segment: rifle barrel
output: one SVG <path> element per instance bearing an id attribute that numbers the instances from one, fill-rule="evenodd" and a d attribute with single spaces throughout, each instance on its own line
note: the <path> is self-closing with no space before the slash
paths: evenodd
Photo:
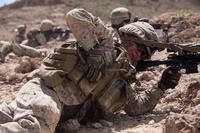
<path id="1" fill-rule="evenodd" d="M 145 40 L 137 38 L 133 38 L 133 41 L 137 43 L 142 44 L 149 47 L 161 48 L 165 48 L 169 50 L 180 52 L 184 51 L 193 52 L 200 52 L 200 47 L 194 46 L 184 46 L 185 44 L 180 45 L 182 44 L 170 43 L 165 43 L 149 40 Z M 198 43 L 193 43 L 196 44 L 200 44 Z"/>
<path id="2" fill-rule="evenodd" d="M 173 66 L 177 66 L 181 68 L 191 69 L 195 66 L 197 66 L 197 64 L 200 64 L 200 54 L 184 54 L 182 55 L 172 55 L 167 58 L 169 59 L 163 60 L 146 60 L 138 62 L 137 67 L 136 65 L 136 70 L 141 71 L 142 71 L 149 67 L 161 65 Z"/>

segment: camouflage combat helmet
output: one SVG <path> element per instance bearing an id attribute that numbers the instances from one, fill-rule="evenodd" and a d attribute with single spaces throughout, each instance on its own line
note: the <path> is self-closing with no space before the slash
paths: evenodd
<path id="1" fill-rule="evenodd" d="M 46 19 L 42 21 L 40 25 L 40 30 L 42 31 L 46 31 L 53 30 L 54 25 L 53 21 L 49 20 L 50 19 Z"/>
<path id="2" fill-rule="evenodd" d="M 26 30 L 26 25 L 25 24 L 21 24 L 17 26 L 15 30 L 15 32 L 22 33 L 24 33 Z"/>
<path id="3" fill-rule="evenodd" d="M 148 23 L 144 22 L 133 22 L 135 23 L 131 23 L 124 26 L 119 29 L 119 33 L 122 33 L 134 35 L 136 37 L 141 38 L 139 39 L 150 40 L 157 41 L 158 39 L 157 33 L 156 33 L 154 28 Z"/>
<path id="4" fill-rule="evenodd" d="M 126 38 L 128 37 L 123 38 L 123 34 L 124 36 L 125 34 L 133 36 L 139 38 L 139 39 L 148 40 L 158 41 L 158 37 L 156 31 L 155 33 L 155 29 L 148 23 L 144 22 L 133 22 L 135 23 L 131 23 L 124 26 L 120 28 L 119 27 L 119 31 L 122 41 L 125 42 L 130 39 Z M 156 50 L 149 47 L 145 47 L 147 53 L 146 53 L 148 57 L 152 57 L 151 56 L 155 51 Z"/>
<path id="5" fill-rule="evenodd" d="M 131 12 L 126 8 L 122 7 L 118 7 L 118 8 L 113 9 L 110 16 L 112 26 L 113 25 L 121 25 L 122 23 L 122 22 L 126 21 L 130 21 L 131 17 Z"/>

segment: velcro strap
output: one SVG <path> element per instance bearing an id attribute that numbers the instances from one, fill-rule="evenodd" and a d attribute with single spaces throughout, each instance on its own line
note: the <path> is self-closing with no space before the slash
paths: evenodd
<path id="1" fill-rule="evenodd" d="M 64 61 L 71 59 L 77 58 L 77 56 L 73 54 L 63 54 L 57 53 L 54 53 L 50 54 L 47 56 L 48 58 L 57 60 Z"/>
<path id="2" fill-rule="evenodd" d="M 45 58 L 43 61 L 43 63 L 47 66 L 52 66 L 58 69 L 62 70 L 63 69 L 64 61 L 57 60 L 48 58 Z"/>
<path id="3" fill-rule="evenodd" d="M 61 47 L 67 48 L 68 47 L 73 46 L 78 42 L 76 41 L 71 39 L 71 40 L 68 41 L 61 45 Z"/>
<path id="4" fill-rule="evenodd" d="M 55 48 L 54 51 L 55 52 L 63 53 L 68 54 L 77 54 L 77 50 L 76 49 L 72 49 L 62 48 Z"/>

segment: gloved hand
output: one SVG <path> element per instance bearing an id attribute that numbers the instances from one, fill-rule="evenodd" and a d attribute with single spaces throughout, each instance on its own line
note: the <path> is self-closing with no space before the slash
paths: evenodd
<path id="1" fill-rule="evenodd" d="M 86 77 L 90 82 L 95 82 L 99 76 L 100 78 L 101 76 L 101 70 L 104 65 L 104 61 L 101 55 L 97 55 L 93 54 L 93 55 L 89 52 L 85 51 L 82 47 L 78 47 L 78 48 L 77 52 L 81 61 L 84 65 L 84 69 Z"/>
<path id="2" fill-rule="evenodd" d="M 90 82 L 94 82 L 101 78 L 105 71 L 106 67 L 110 66 L 113 62 L 116 57 L 115 52 L 110 49 L 107 49 L 103 47 L 99 47 L 89 51 L 85 51 L 83 48 L 79 47 L 78 48 L 78 52 L 77 50 L 80 59 L 84 65 L 85 74 L 87 78 Z"/>
<path id="3" fill-rule="evenodd" d="M 164 71 L 160 80 L 158 83 L 158 87 L 162 90 L 164 91 L 170 88 L 173 88 L 171 89 L 175 88 L 178 83 L 181 76 L 181 74 L 177 71 L 179 71 L 179 67 L 170 67 L 168 68 Z"/>
<path id="4" fill-rule="evenodd" d="M 86 68 L 86 75 L 87 79 L 91 82 L 94 82 L 101 78 L 101 75 L 102 77 L 104 70 L 105 72 L 105 66 L 106 68 L 105 62 L 102 56 L 100 55 L 91 55 L 93 56 L 89 56 L 87 59 Z"/>

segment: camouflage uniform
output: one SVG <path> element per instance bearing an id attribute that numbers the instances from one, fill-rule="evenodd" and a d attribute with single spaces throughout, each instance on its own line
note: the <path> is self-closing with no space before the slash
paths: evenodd
<path id="1" fill-rule="evenodd" d="M 27 34 L 27 41 L 24 43 L 22 44 L 29 46 L 34 47 L 46 44 L 46 43 L 52 39 L 60 39 L 62 41 L 66 40 L 68 37 L 69 30 L 65 30 L 65 29 L 60 27 L 56 27 L 54 23 L 50 20 L 46 19 L 42 21 L 40 25 L 40 29 L 39 30 L 35 29 L 30 30 Z"/>
<path id="2" fill-rule="evenodd" d="M 124 25 L 129 23 L 131 18 L 131 13 L 127 8 L 121 7 L 117 7 L 119 8 L 116 8 L 112 10 L 110 15 L 111 23 L 113 28 L 119 28 L 119 26 L 122 27 Z"/>
<path id="3" fill-rule="evenodd" d="M 119 32 L 117 30 L 121 27 L 129 23 L 139 22 L 143 22 L 150 23 L 150 20 L 147 18 L 140 18 L 131 13 L 127 8 L 123 7 L 119 7 L 114 9 L 111 11 L 110 17 L 111 21 L 111 26 L 115 32 L 115 33 Z M 159 40 L 163 42 L 168 42 L 169 38 L 168 37 L 169 24 L 165 23 L 163 24 L 155 23 L 151 23 L 151 25 L 152 25 L 154 29 L 158 30 L 162 30 L 162 35 L 158 36 Z M 116 36 L 117 37 L 118 37 L 117 33 Z"/>
<path id="4" fill-rule="evenodd" d="M 0 115 L 1 119 L 0 131 L 5 132 L 36 132 L 47 133 L 54 132 L 59 120 L 66 120 L 76 118 L 80 121 L 87 113 L 94 104 L 96 109 L 100 111 L 100 114 L 108 116 L 125 106 L 125 111 L 131 115 L 136 115 L 145 113 L 153 109 L 163 93 L 158 87 L 151 90 L 147 90 L 143 93 L 136 96 L 132 94 L 132 87 L 126 87 L 127 82 L 120 73 L 111 71 L 121 68 L 118 63 L 114 61 L 116 58 L 111 31 L 107 28 L 106 28 L 101 20 L 90 13 L 83 9 L 74 9 L 67 13 L 66 18 L 67 24 L 78 41 L 72 41 L 65 44 L 60 48 L 53 50 L 55 51 L 46 58 L 45 58 L 39 72 L 40 78 L 36 78 L 26 83 L 21 89 L 17 95 L 16 99 L 9 105 L 4 106 L 0 111 L 2 115 Z M 105 73 L 100 73 L 92 80 L 96 69 L 94 69 L 93 73 L 88 73 L 84 68 L 88 66 L 92 67 L 92 62 L 99 63 L 97 67 L 103 63 L 106 70 Z M 84 51 L 88 56 L 87 60 L 84 60 L 84 56 L 80 51 Z M 128 93 L 128 97 L 126 97 L 126 90 Z M 130 70 L 129 66 L 125 66 Z"/>
<path id="5" fill-rule="evenodd" d="M 16 29 L 15 28 L 15 32 L 18 34 L 15 35 L 14 42 L 18 44 L 22 43 L 25 39 L 26 25 L 21 24 L 23 25 L 18 25 Z"/>
<path id="6" fill-rule="evenodd" d="M 51 30 L 52 32 L 54 25 L 54 24 L 51 20 L 45 19 L 47 20 L 43 20 L 40 25 L 40 30 L 34 29 L 30 30 L 27 34 L 27 42 L 23 44 L 29 46 L 34 47 L 46 44 L 50 38 L 50 36 L 48 35 Z"/>
<path id="7" fill-rule="evenodd" d="M 113 37 L 116 44 L 120 44 L 121 42 L 120 35 L 119 37 L 118 30 L 119 28 L 129 23 L 131 18 L 131 13 L 127 8 L 121 7 L 120 7 L 113 9 L 111 12 L 110 17 L 111 25 L 107 27 L 109 27 L 109 28 L 113 33 Z"/>
<path id="8" fill-rule="evenodd" d="M 27 34 L 27 38 L 25 41 L 24 35 L 22 38 L 21 34 L 20 34 L 15 37 L 15 42 L 17 43 L 10 43 L 2 41 L 1 40 L 0 47 L 0 58 L 1 62 L 4 62 L 5 58 L 8 54 L 12 52 L 19 56 L 20 56 L 41 57 L 46 55 L 46 50 L 39 50 L 31 47 L 35 47 L 41 45 L 46 44 L 49 39 L 54 38 L 58 38 L 63 41 L 67 39 L 70 31 L 59 27 L 55 27 L 53 22 L 50 20 L 44 20 L 41 22 L 40 29 L 40 30 L 35 29 L 28 32 Z M 18 33 L 25 32 L 25 25 L 19 25 L 16 30 Z"/>
<path id="9" fill-rule="evenodd" d="M 24 44 L 19 44 L 11 43 L 3 41 L 0 41 L 0 61 L 3 62 L 5 61 L 5 57 L 10 53 L 12 52 L 19 56 L 23 56 L 38 57 L 42 57 L 42 53 L 38 50 L 34 48 L 28 46 L 22 45 Z"/>
<path id="10" fill-rule="evenodd" d="M 154 88 L 147 90 L 143 92 L 138 95 L 136 95 L 133 93 L 134 88 L 131 88 L 127 89 L 128 93 L 128 101 L 124 109 L 129 115 L 136 115 L 143 114 L 152 110 L 155 106 L 164 92 L 156 86 L 154 86 Z M 145 22 L 134 22 L 136 23 L 131 23 L 119 28 L 119 34 L 130 34 L 136 37 L 146 40 L 152 40 L 156 41 L 158 40 L 157 35 L 155 31 L 151 25 Z M 151 57 L 151 56 L 155 51 L 149 48 L 150 47 L 145 47 L 145 53 L 147 54 L 142 55 L 142 59 L 147 59 Z M 126 45 L 127 38 L 123 39 L 125 38 L 121 37 L 122 41 L 122 45 Z"/>

